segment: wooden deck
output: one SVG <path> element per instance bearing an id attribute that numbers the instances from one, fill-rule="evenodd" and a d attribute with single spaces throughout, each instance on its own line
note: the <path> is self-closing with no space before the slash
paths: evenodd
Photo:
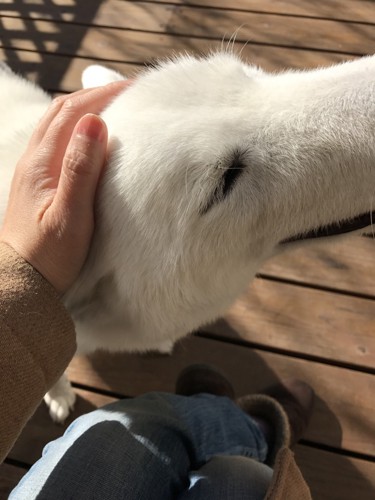
<path id="1" fill-rule="evenodd" d="M 134 396 L 150 390 L 172 391 L 176 375 L 181 368 L 193 362 L 205 362 L 219 366 L 232 379 L 239 395 L 256 391 L 284 376 L 297 376 L 309 382 L 317 392 L 317 403 L 309 431 L 296 450 L 297 458 L 316 500 L 373 500 L 375 495 L 375 241 L 372 237 L 354 237 L 348 240 L 296 250 L 267 263 L 244 297 L 236 303 L 223 320 L 179 344 L 172 356 L 96 355 L 89 359 L 75 359 L 69 368 L 69 374 L 79 394 L 74 417 L 122 396 Z M 90 63 L 100 61 L 129 75 L 137 73 L 147 62 L 181 51 L 202 52 L 220 46 L 224 36 L 227 40 L 238 29 L 235 45 L 244 57 L 269 70 L 312 67 L 334 63 L 375 52 L 375 2 L 362 0 L 155 0 L 151 1 L 95 0 L 84 2 L 76 0 L 0 0 L 0 58 L 53 93 L 69 92 L 80 88 L 80 73 Z M 51 423 L 45 407 L 41 405 L 0 470 L 0 498 L 7 498 L 7 493 L 39 456 L 45 443 L 61 434 L 64 429 Z"/>

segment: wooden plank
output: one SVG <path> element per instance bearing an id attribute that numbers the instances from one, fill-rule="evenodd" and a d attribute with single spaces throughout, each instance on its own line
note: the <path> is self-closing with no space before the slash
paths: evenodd
<path id="1" fill-rule="evenodd" d="M 109 0 L 100 2 L 91 0 L 91 8 L 85 3 L 78 2 L 74 5 L 66 0 L 56 0 L 51 4 L 33 2 L 28 4 L 14 5 L 14 0 L 8 0 L 0 4 L 0 14 L 15 17 L 55 20 L 95 25 L 107 25 L 120 28 L 128 26 L 130 21 L 134 20 L 134 13 L 138 12 L 135 21 L 137 27 L 139 17 L 144 19 L 159 12 L 166 13 L 176 11 L 176 7 L 197 7 L 202 9 L 206 15 L 210 15 L 209 10 L 219 9 L 224 11 L 229 18 L 233 12 L 241 16 L 251 13 L 275 14 L 281 17 L 280 23 L 283 24 L 283 17 L 290 16 L 308 17 L 321 19 L 342 20 L 352 22 L 375 23 L 375 9 L 372 1 L 360 0 L 353 1 L 333 0 L 319 0 L 312 2 L 308 0 L 284 0 L 275 2 L 274 0 L 238 0 L 234 2 L 230 0 L 167 0 L 139 1 Z M 163 25 L 168 15 L 155 17 Z M 97 11 L 94 17 L 92 3 Z"/>
<path id="2" fill-rule="evenodd" d="M 220 10 L 207 10 L 182 7 L 177 9 L 167 25 L 167 32 L 173 34 L 208 37 L 220 39 L 225 35 L 227 39 L 235 32 L 237 41 L 256 43 L 262 43 L 289 47 L 310 48 L 321 50 L 332 50 L 350 53 L 361 54 L 372 53 L 375 39 L 375 26 L 350 23 L 343 23 L 335 21 L 293 17 L 280 17 L 274 15 L 238 12 L 231 12 Z"/>
<path id="3" fill-rule="evenodd" d="M 310 487 L 313 498 L 319 500 L 353 500 L 354 497 L 360 500 L 373 500 L 375 497 L 375 463 L 370 461 L 366 461 L 312 448 L 302 445 L 298 445 L 296 449 L 296 460 L 301 469 L 303 475 Z"/>
<path id="4" fill-rule="evenodd" d="M 75 2 L 71 0 L 56 0 L 47 2 L 40 0 L 28 0 L 24 1 L 6 0 L 2 0 L 0 6 L 0 15 L 25 19 L 44 19 L 60 21 L 80 21 L 80 16 L 82 16 L 82 22 L 87 21 L 90 25 L 94 20 L 99 8 L 102 4 L 104 0 L 91 0 L 85 3 L 78 8 L 77 3 L 81 5 L 81 2 Z M 113 0 L 110 0 L 105 3 L 111 4 Z"/>
<path id="5" fill-rule="evenodd" d="M 247 42 L 254 44 L 267 44 L 308 49 L 335 51 L 358 55 L 372 53 L 375 39 L 375 26 L 302 18 L 286 17 L 281 24 L 277 16 L 268 16 L 250 13 L 245 16 L 234 13 L 230 19 L 226 12 L 221 10 L 204 12 L 200 9 L 177 7 L 178 11 L 163 24 L 157 19 L 164 18 L 162 13 L 151 13 L 142 19 L 141 13 L 134 13 L 128 29 L 140 29 L 157 33 L 163 36 L 166 31 L 171 34 L 187 37 L 195 37 L 212 38 L 211 42 L 220 43 L 224 35 L 231 35 L 240 27 L 242 28 L 236 39 L 242 43 Z M 109 28 L 88 28 L 80 25 L 41 20 L 25 20 L 2 16 L 2 46 L 31 50 L 42 50 L 64 54 L 92 57 L 98 48 L 105 49 L 107 58 L 118 59 L 118 52 L 124 47 L 129 36 L 139 35 L 143 37 L 150 33 L 129 32 L 123 29 Z M 193 42 L 192 38 L 187 44 L 185 40 L 185 50 Z M 139 24 L 133 24 L 137 18 Z M 171 16 L 169 11 L 165 16 Z"/>
<path id="6" fill-rule="evenodd" d="M 21 467 L 17 467 L 13 465 L 2 463 L 0 466 L 0 500 L 3 500 L 7 499 L 9 495 L 12 490 L 18 483 L 27 471 Z"/>
<path id="7" fill-rule="evenodd" d="M 375 23 L 375 13 L 373 0 L 310 0 L 280 0 L 276 1 L 272 0 L 237 0 L 234 2 L 231 0 L 151 0 L 155 3 L 159 3 L 197 6 L 239 10 L 269 13 L 284 15 L 290 15 L 345 20 L 371 23 Z"/>
<path id="8" fill-rule="evenodd" d="M 375 403 L 373 396 L 375 389 L 375 376 L 350 370 L 246 348 L 222 342 L 198 338 L 189 338 L 177 345 L 172 356 L 141 356 L 122 354 L 113 355 L 98 353 L 89 359 L 83 358 L 75 358 L 68 369 L 70 380 L 90 386 L 110 390 L 120 394 L 134 396 L 149 391 L 166 391 L 173 392 L 176 378 L 181 369 L 191 363 L 207 363 L 220 367 L 234 383 L 238 395 L 256 392 L 284 377 L 293 376 L 309 382 L 315 389 L 317 396 L 317 401 L 311 425 L 306 436 L 310 441 L 362 453 L 375 455 L 375 422 L 373 418 Z"/>
<path id="9" fill-rule="evenodd" d="M 322 286 L 337 290 L 348 291 L 375 297 L 375 239 L 360 237 L 352 237 L 299 246 L 275 257 L 267 262 L 260 271 L 263 275 L 291 280 L 301 283 L 306 283 L 317 286 Z"/>
<path id="10" fill-rule="evenodd" d="M 49 54 L 42 54 L 32 51 L 0 49 L 0 60 L 5 61 L 15 71 L 44 88 L 55 91 L 72 92 L 81 88 L 81 75 L 84 69 L 91 64 L 98 64 L 98 60 L 87 58 L 76 58 L 69 56 L 57 56 Z M 107 65 L 105 61 L 100 63 L 117 70 L 131 78 L 146 67 L 141 64 L 134 64 L 123 62 L 111 62 Z"/>
<path id="11" fill-rule="evenodd" d="M 256 344 L 285 350 L 291 352 L 367 367 L 371 370 L 375 367 L 375 337 L 374 333 L 375 301 L 371 300 L 331 293 L 324 291 L 299 287 L 287 284 L 258 279 L 251 284 L 246 292 L 225 315 L 224 319 L 201 329 L 231 339 L 241 339 Z"/>

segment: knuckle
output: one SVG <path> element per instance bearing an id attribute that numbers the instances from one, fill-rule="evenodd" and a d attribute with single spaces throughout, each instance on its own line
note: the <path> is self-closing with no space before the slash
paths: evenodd
<path id="1" fill-rule="evenodd" d="M 77 105 L 72 97 L 68 95 L 66 96 L 60 96 L 55 98 L 52 102 L 52 106 L 56 113 L 58 119 L 64 120 L 70 117 L 75 113 L 77 109 Z"/>
<path id="2" fill-rule="evenodd" d="M 63 104 L 63 111 L 70 113 L 74 112 L 76 109 L 78 107 L 75 99 L 69 96 L 69 97 L 66 98 Z"/>
<path id="3" fill-rule="evenodd" d="M 86 152 L 82 150 L 75 149 L 66 153 L 64 160 L 64 167 L 66 172 L 75 177 L 78 176 L 89 177 L 92 173 L 92 166 L 93 162 L 91 156 Z"/>
<path id="4" fill-rule="evenodd" d="M 65 96 L 60 102 L 57 109 L 58 111 L 56 117 L 56 124 L 58 128 L 64 129 L 71 120 L 80 114 L 79 106 L 75 99 L 74 99 L 69 96 Z"/>
<path id="5" fill-rule="evenodd" d="M 59 96 L 52 99 L 51 107 L 56 108 L 60 108 L 63 104 L 66 99 L 66 96 Z"/>

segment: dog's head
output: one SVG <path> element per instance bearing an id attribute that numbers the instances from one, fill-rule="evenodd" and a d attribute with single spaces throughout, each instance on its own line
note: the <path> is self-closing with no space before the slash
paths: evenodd
<path id="1" fill-rule="evenodd" d="M 275 252 L 281 242 L 334 222 L 356 216 L 369 210 L 374 182 L 374 147 L 363 132 L 370 122 L 367 106 L 360 102 L 367 94 L 352 90 L 347 77 L 353 64 L 323 71 L 270 75 L 255 67 L 247 65 L 231 54 L 215 54 L 207 58 L 184 57 L 164 63 L 142 75 L 129 89 L 115 99 L 103 115 L 110 133 L 110 155 L 108 168 L 101 187 L 98 214 L 98 229 L 93 248 L 81 281 L 111 284 L 112 296 L 106 299 L 109 312 L 123 319 L 124 328 L 139 340 L 139 348 L 156 347 L 160 338 L 175 339 L 219 315 L 236 297 L 250 280 L 263 260 Z M 120 77 L 110 70 L 94 67 L 83 75 L 86 86 L 101 84 Z M 360 123 L 360 133 L 353 132 L 354 123 Z M 362 165 L 355 173 L 354 165 Z"/>

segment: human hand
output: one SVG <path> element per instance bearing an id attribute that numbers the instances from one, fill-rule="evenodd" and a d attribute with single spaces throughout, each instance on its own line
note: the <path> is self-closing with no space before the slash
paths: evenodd
<path id="1" fill-rule="evenodd" d="M 0 232 L 0 240 L 8 244 L 36 269 L 61 293 L 66 292 L 76 279 L 87 256 L 94 227 L 94 204 L 96 189 L 106 158 L 107 138 L 107 130 L 105 124 L 95 113 L 99 113 L 110 101 L 114 96 L 128 86 L 129 82 L 122 81 L 93 89 L 79 91 L 73 94 L 55 99 L 40 122 L 32 136 L 25 152 L 16 166 L 3 226 Z"/>

